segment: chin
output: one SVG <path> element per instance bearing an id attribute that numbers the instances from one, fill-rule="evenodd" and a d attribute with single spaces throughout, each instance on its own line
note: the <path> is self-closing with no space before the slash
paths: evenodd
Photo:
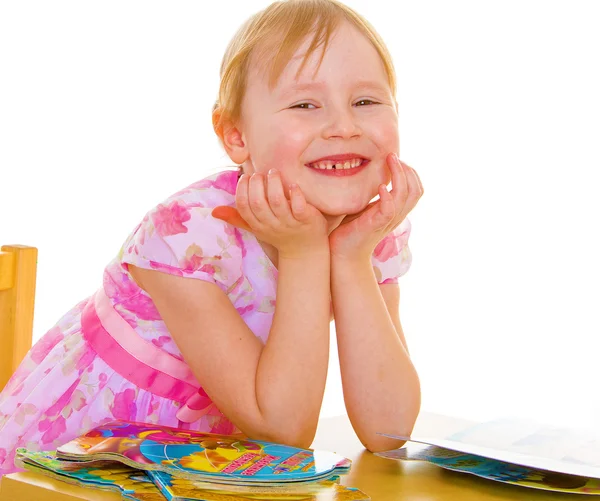
<path id="1" fill-rule="evenodd" d="M 374 198 L 378 197 L 376 186 L 374 193 L 352 193 L 341 194 L 334 198 L 323 193 L 315 194 L 309 198 L 307 196 L 307 201 L 325 215 L 334 216 L 343 216 L 356 214 L 362 211 Z"/>
<path id="2" fill-rule="evenodd" d="M 368 204 L 370 200 L 368 200 L 363 203 L 359 204 L 353 204 L 343 203 L 337 204 L 327 203 L 316 205 L 315 206 L 319 211 L 325 215 L 332 216 L 343 216 L 356 214 L 362 211 Z"/>

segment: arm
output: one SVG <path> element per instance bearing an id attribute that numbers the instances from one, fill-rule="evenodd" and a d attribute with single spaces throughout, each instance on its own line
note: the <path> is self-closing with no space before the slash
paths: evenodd
<path id="1" fill-rule="evenodd" d="M 316 429 L 326 380 L 329 342 L 329 291 L 330 263 L 328 248 L 324 248 L 305 256 L 293 258 L 280 257 L 276 307 L 268 341 L 264 347 L 247 326 L 227 296 L 217 285 L 197 279 L 182 278 L 130 266 L 132 274 L 141 287 L 149 293 L 186 361 L 204 389 L 220 410 L 248 437 L 307 447 L 312 442 Z"/>
<path id="2" fill-rule="evenodd" d="M 349 417 L 358 437 L 366 448 L 372 451 L 378 451 L 400 447 L 400 442 L 376 434 L 386 431 L 410 435 L 420 408 L 420 386 L 418 376 L 409 356 L 398 315 L 399 289 L 398 284 L 378 284 L 369 260 L 332 260 L 331 286 L 344 398 Z"/>

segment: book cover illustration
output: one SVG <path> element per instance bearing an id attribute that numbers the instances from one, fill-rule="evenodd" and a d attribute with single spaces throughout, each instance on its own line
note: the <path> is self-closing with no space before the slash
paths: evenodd
<path id="1" fill-rule="evenodd" d="M 150 479 L 143 472 L 116 462 L 97 461 L 84 463 L 61 460 L 52 452 L 34 452 L 21 448 L 16 451 L 15 463 L 17 467 L 75 485 L 91 487 L 103 490 L 120 492 L 123 499 L 127 501 L 165 501 L 165 497 Z"/>
<path id="2" fill-rule="evenodd" d="M 376 455 L 390 459 L 420 461 L 425 461 L 449 470 L 472 474 L 481 477 L 510 484 L 551 491 L 593 495 L 600 495 L 600 480 L 532 468 L 472 454 L 465 453 L 440 447 L 417 445 L 412 443 L 400 449 L 378 453 Z"/>
<path id="3" fill-rule="evenodd" d="M 371 498 L 358 489 L 343 486 L 339 484 L 339 477 L 310 483 L 290 483 L 267 487 L 263 486 L 229 485 L 190 480 L 185 478 L 174 477 L 161 471 L 147 471 L 148 475 L 160 489 L 167 500 L 172 501 L 275 501 L 279 500 L 296 501 L 369 501 Z"/>
<path id="4" fill-rule="evenodd" d="M 297 448 L 263 441 L 251 440 L 234 436 L 211 434 L 147 424 L 113 421 L 90 431 L 86 434 L 58 448 L 57 452 L 58 458 L 80 460 L 109 460 L 118 461 L 140 470 L 160 470 L 175 476 L 196 480 L 251 485 L 322 480 L 332 476 L 347 473 L 351 464 L 350 460 L 334 453 Z"/>
<path id="5" fill-rule="evenodd" d="M 488 458 L 536 469 L 582 477 L 600 479 L 600 434 L 591 430 L 578 430 L 545 425 L 530 420 L 511 418 L 505 418 L 473 425 L 444 438 L 436 437 L 405 437 L 386 435 L 395 438 Z"/>
<path id="6" fill-rule="evenodd" d="M 85 486 L 105 490 L 120 491 L 123 499 L 129 501 L 208 501 L 275 501 L 279 500 L 298 501 L 369 501 L 370 497 L 357 489 L 346 487 L 339 484 L 339 477 L 334 477 L 328 480 L 308 483 L 293 483 L 268 487 L 229 485 L 195 481 L 174 477 L 161 471 L 152 471 L 144 472 L 116 462 L 106 461 L 91 461 L 81 462 L 58 459 L 54 452 L 35 452 L 19 449 L 17 453 L 16 463 L 18 467 L 75 485 Z"/>

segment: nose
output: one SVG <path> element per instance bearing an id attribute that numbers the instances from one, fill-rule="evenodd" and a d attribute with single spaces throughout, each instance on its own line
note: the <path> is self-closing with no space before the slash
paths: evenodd
<path id="1" fill-rule="evenodd" d="M 358 117 L 356 117 L 351 108 L 344 107 L 342 108 L 330 108 L 330 109 L 326 116 L 326 121 L 323 130 L 323 137 L 326 139 L 331 139 L 338 138 L 349 139 L 355 137 L 360 136 L 361 132 L 360 126 L 358 122 Z"/>

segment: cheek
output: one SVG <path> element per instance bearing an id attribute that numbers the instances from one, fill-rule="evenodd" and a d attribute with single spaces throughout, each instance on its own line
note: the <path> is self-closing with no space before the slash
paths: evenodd
<path id="1" fill-rule="evenodd" d="M 399 152 L 399 135 L 398 122 L 396 118 L 384 117 L 374 123 L 372 132 L 375 139 L 380 150 L 386 153 L 395 152 Z"/>
<path id="2" fill-rule="evenodd" d="M 297 168 L 307 144 L 307 139 L 301 127 L 289 121 L 281 124 L 276 124 L 268 129 L 263 138 L 257 138 L 262 144 L 261 151 L 264 163 L 269 165 L 269 168 L 276 168 L 283 172 L 289 171 Z"/>
<path id="3" fill-rule="evenodd" d="M 400 146 L 398 126 L 398 122 L 395 116 L 391 117 L 382 117 L 381 120 L 374 122 L 371 131 L 371 137 L 375 138 L 374 141 L 381 155 L 382 161 L 380 174 L 381 178 L 381 183 L 388 185 L 392 178 L 390 168 L 388 164 L 387 159 L 390 153 L 396 153 L 400 154 Z"/>

